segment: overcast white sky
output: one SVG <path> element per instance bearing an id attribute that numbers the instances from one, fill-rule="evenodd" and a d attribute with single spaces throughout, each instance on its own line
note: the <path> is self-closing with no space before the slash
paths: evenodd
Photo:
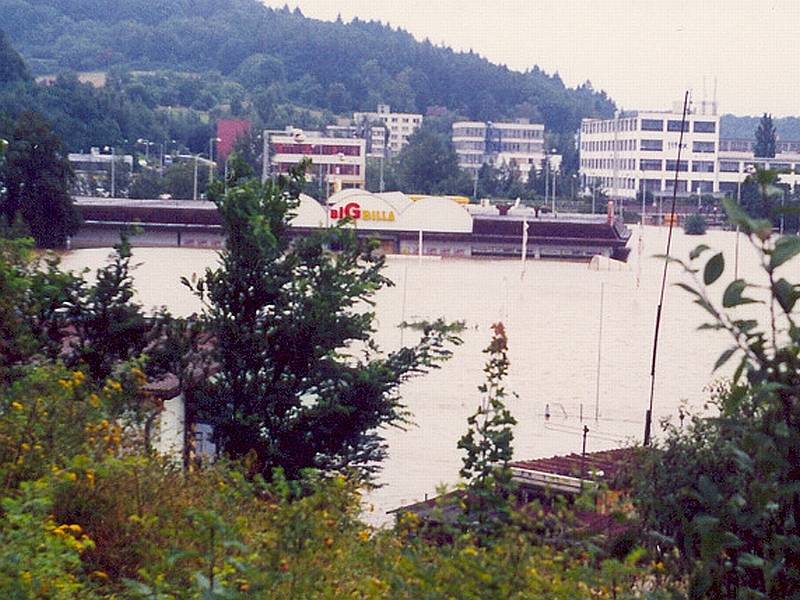
<path id="1" fill-rule="evenodd" d="M 493 61 L 521 71 L 536 64 L 549 73 L 557 71 L 569 87 L 590 79 L 596 89 L 603 89 L 624 109 L 668 109 L 690 88 L 696 106 L 702 100 L 704 76 L 707 99 L 711 100 L 715 76 L 719 111 L 743 115 L 770 112 L 777 116 L 800 115 L 800 0 L 707 0 L 639 1 L 605 0 L 288 0 L 266 0 L 267 5 L 298 7 L 308 17 L 333 21 L 339 13 L 346 22 L 355 17 L 378 20 L 407 30 L 416 37 L 462 50 L 472 49 Z"/>

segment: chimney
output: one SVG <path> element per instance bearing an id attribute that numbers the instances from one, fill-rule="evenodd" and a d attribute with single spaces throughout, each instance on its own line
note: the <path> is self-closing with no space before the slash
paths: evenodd
<path id="1" fill-rule="evenodd" d="M 609 200 L 607 206 L 607 221 L 609 225 L 613 225 L 614 219 L 614 202 L 613 200 Z"/>

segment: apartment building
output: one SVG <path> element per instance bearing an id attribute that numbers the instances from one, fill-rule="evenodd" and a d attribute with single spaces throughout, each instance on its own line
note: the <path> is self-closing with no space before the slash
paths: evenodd
<path id="1" fill-rule="evenodd" d="M 356 125 L 363 128 L 382 123 L 386 129 L 384 134 L 386 141 L 386 148 L 391 155 L 397 155 L 408 142 L 408 138 L 421 126 L 423 117 L 421 114 L 411 113 L 392 113 L 390 105 L 385 104 L 378 104 L 376 112 L 354 112 L 353 119 Z M 377 145 L 371 154 L 378 156 Z M 380 134 L 374 133 L 376 138 Z"/>
<path id="2" fill-rule="evenodd" d="M 503 164 L 514 165 L 519 169 L 522 180 L 527 181 L 531 168 L 540 169 L 546 158 L 552 169 L 557 170 L 561 159 L 560 155 L 546 153 L 544 142 L 544 124 L 533 124 L 526 120 L 521 119 L 515 122 L 495 123 L 491 122 L 465 121 L 455 122 L 452 127 L 452 140 L 457 155 L 460 168 L 475 176 L 482 165 L 491 163 L 498 167 Z"/>
<path id="3" fill-rule="evenodd" d="M 287 173 L 292 167 L 305 158 L 310 159 L 312 164 L 306 175 L 309 180 L 323 181 L 328 195 L 345 188 L 365 188 L 365 169 L 366 141 L 360 138 L 346 137 L 331 137 L 317 131 L 305 131 L 291 127 L 281 131 L 267 131 L 269 142 L 269 162 L 272 173 Z"/>

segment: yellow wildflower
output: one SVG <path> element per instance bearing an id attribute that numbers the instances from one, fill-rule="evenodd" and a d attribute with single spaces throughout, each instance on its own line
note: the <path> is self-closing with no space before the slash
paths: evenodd
<path id="1" fill-rule="evenodd" d="M 98 571 L 92 571 L 91 575 L 99 579 L 104 580 L 108 580 L 109 578 L 108 574 L 103 571 L 96 570 Z"/>
<path id="2" fill-rule="evenodd" d="M 368 530 L 362 530 L 358 535 L 359 539 L 364 542 L 368 540 L 370 536 L 370 534 Z"/>
<path id="3" fill-rule="evenodd" d="M 18 411 L 23 409 L 23 405 L 20 403 L 15 401 L 11 403 L 11 408 Z"/>

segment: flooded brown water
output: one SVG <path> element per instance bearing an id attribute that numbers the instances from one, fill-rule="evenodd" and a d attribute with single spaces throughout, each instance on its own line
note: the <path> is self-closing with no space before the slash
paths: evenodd
<path id="1" fill-rule="evenodd" d="M 652 256 L 665 252 L 667 229 L 646 227 L 640 264 L 638 248 L 639 229 L 635 227 L 627 271 L 592 271 L 586 263 L 527 261 L 524 271 L 519 260 L 424 259 L 389 257 L 386 273 L 397 285 L 381 291 L 377 299 L 377 342 L 386 350 L 399 347 L 402 335 L 397 325 L 403 320 L 444 318 L 467 321 L 463 347 L 456 348 L 454 357 L 439 370 L 403 385 L 402 395 L 417 425 L 407 431 L 386 430 L 390 454 L 379 479 L 385 485 L 367 498 L 376 508 L 368 517 L 377 523 L 386 521 L 385 511 L 434 493 L 438 483 L 456 484 L 462 457 L 456 445 L 478 403 L 483 364 L 493 322 L 503 321 L 508 335 L 511 367 L 507 388 L 515 393 L 507 402 L 518 422 L 514 442 L 516 459 L 527 459 L 580 451 L 582 425 L 589 426 L 587 451 L 612 448 L 626 441 L 641 441 L 648 399 L 652 339 L 663 261 Z M 715 360 L 728 345 L 724 334 L 695 330 L 706 318 L 687 293 L 671 285 L 667 290 L 662 321 L 653 423 L 664 417 L 676 418 L 681 404 L 702 411 Z M 179 284 L 179 278 L 201 272 L 217 259 L 214 251 L 186 249 L 142 248 L 135 250 L 137 299 L 147 307 L 165 305 L 179 315 L 199 310 L 198 300 Z M 683 259 L 700 242 L 724 252 L 728 267 L 713 289 L 717 299 L 732 278 L 736 233 L 716 231 L 689 237 L 676 229 L 672 255 Z M 65 268 L 98 267 L 109 254 L 108 249 L 68 252 L 63 261 Z M 758 276 L 756 255 L 741 235 L 739 275 L 752 279 Z M 595 420 L 599 341 L 601 283 L 604 291 L 599 369 L 599 420 Z M 677 266 L 670 266 L 669 283 L 687 279 Z M 796 262 L 791 277 L 800 277 Z M 548 404 L 551 418 L 544 417 Z"/>

